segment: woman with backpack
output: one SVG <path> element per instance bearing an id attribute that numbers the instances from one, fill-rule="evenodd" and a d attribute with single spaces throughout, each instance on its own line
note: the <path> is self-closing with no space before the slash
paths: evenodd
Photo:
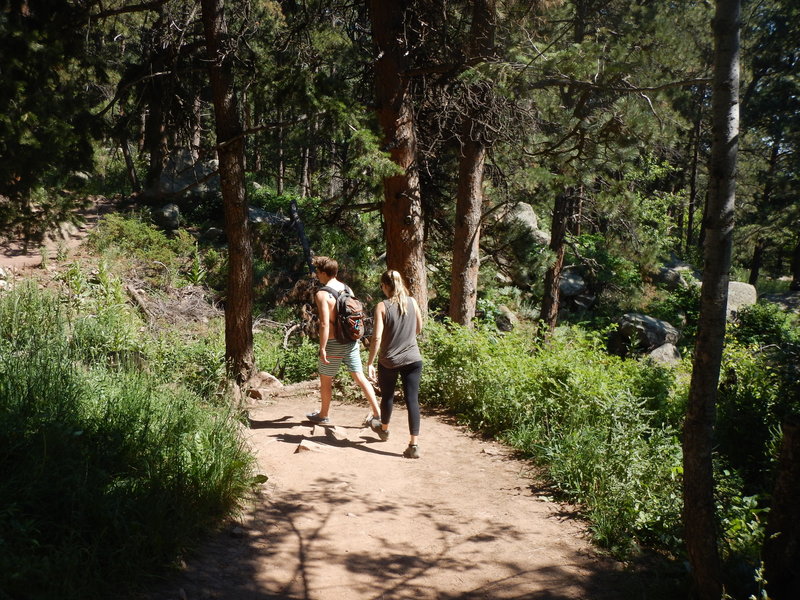
<path id="1" fill-rule="evenodd" d="M 422 329 L 423 321 L 419 307 L 415 299 L 409 295 L 400 273 L 394 270 L 386 270 L 381 277 L 381 288 L 386 298 L 376 306 L 374 314 L 374 328 L 368 358 L 368 376 L 375 380 L 374 360 L 378 354 L 377 378 L 381 394 L 381 420 L 371 420 L 370 426 L 383 442 L 388 440 L 390 419 L 392 414 L 394 394 L 398 375 L 401 379 L 407 407 L 410 443 L 402 455 L 407 458 L 419 458 L 418 440 L 420 425 L 419 390 L 422 367 L 422 359 L 416 339 Z"/>

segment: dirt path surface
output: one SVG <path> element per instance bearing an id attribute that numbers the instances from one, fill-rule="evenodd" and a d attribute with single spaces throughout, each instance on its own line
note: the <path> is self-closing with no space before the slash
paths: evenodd
<path id="1" fill-rule="evenodd" d="M 390 440 L 381 443 L 375 434 L 361 425 L 368 410 L 362 406 L 333 402 L 333 427 L 319 427 L 305 421 L 304 415 L 318 406 L 318 385 L 307 383 L 286 387 L 251 409 L 248 436 L 259 462 L 260 472 L 270 477 L 260 495 L 239 521 L 228 526 L 189 560 L 175 580 L 145 598 L 149 600 L 221 598 L 251 600 L 286 599 L 326 600 L 409 599 L 607 599 L 645 597 L 612 560 L 598 556 L 586 539 L 585 526 L 566 508 L 537 493 L 537 482 L 529 477 L 530 465 L 512 458 L 503 446 L 477 438 L 441 417 L 423 414 L 420 442 L 421 459 L 411 460 L 401 457 L 407 442 L 406 414 L 401 404 L 395 411 Z M 301 442 L 318 444 L 315 450 L 297 451 Z"/>
<path id="2" fill-rule="evenodd" d="M 78 211 L 81 222 L 77 226 L 70 223 L 64 223 L 59 230 L 52 232 L 46 236 L 42 244 L 31 243 L 26 245 L 22 239 L 0 236 L 0 267 L 13 273 L 41 266 L 43 255 L 49 260 L 56 258 L 59 253 L 67 255 L 79 248 L 90 231 L 96 224 L 99 217 L 113 210 L 115 205 L 112 200 L 101 196 L 90 197 L 86 208 Z"/>

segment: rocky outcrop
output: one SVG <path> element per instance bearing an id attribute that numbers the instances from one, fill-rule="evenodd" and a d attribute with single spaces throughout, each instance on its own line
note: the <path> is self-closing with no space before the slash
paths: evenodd
<path id="1" fill-rule="evenodd" d="M 746 306 L 754 305 L 757 301 L 758 296 L 754 286 L 747 283 L 733 281 L 729 283 L 728 292 L 727 317 L 729 321 L 734 318 L 741 309 Z"/>
<path id="2" fill-rule="evenodd" d="M 681 356 L 679 351 L 675 345 L 671 343 L 666 343 L 649 352 L 647 355 L 650 359 L 657 363 L 669 366 L 675 365 L 679 363 L 681 359 Z"/>
<path id="3" fill-rule="evenodd" d="M 629 349 L 648 353 L 666 344 L 676 344 L 680 336 L 680 332 L 668 322 L 646 315 L 635 313 L 627 313 L 618 320 L 618 328 L 609 342 L 610 350 L 616 354 L 625 355 Z"/>

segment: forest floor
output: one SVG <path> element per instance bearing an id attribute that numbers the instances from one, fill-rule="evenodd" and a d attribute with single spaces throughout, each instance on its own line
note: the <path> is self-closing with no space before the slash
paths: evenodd
<path id="1" fill-rule="evenodd" d="M 604 555 L 591 543 L 586 522 L 578 518 L 575 508 L 557 501 L 536 468 L 499 443 L 480 438 L 445 415 L 423 411 L 419 460 L 401 457 L 407 443 L 407 420 L 402 402 L 396 408 L 390 440 L 382 443 L 363 423 L 368 407 L 350 401 L 338 390 L 332 406 L 332 427 L 314 426 L 303 416 L 320 405 L 317 381 L 272 388 L 271 394 L 249 406 L 249 426 L 243 430 L 257 460 L 257 472 L 269 477 L 235 520 L 229 521 L 181 563 L 181 567 L 134 596 L 141 600 L 363 600 L 396 599 L 667 600 L 680 587 L 674 572 L 631 567 Z M 19 280 L 41 266 L 40 248 L 28 252 L 16 241 L 0 242 L 0 266 Z M 47 243 L 45 253 L 81 254 L 80 244 L 98 216 L 109 209 L 108 202 L 90 207 L 85 225 L 60 240 Z"/>

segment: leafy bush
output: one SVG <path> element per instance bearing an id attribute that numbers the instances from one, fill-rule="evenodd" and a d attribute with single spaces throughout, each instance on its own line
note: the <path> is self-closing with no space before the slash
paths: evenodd
<path id="1" fill-rule="evenodd" d="M 607 546 L 623 553 L 635 538 L 676 548 L 678 537 L 680 506 L 680 446 L 675 425 L 656 415 L 647 405 L 662 406 L 670 402 L 674 380 L 663 371 L 645 363 L 611 357 L 603 352 L 600 337 L 587 336 L 574 329 L 564 331 L 546 344 L 533 345 L 529 336 L 520 331 L 501 337 L 488 328 L 472 330 L 449 325 L 429 324 L 422 349 L 426 362 L 423 377 L 422 396 L 425 402 L 444 405 L 480 431 L 502 437 L 524 453 L 545 463 L 556 485 L 586 507 L 596 539 Z"/>
<path id="2" fill-rule="evenodd" d="M 732 336 L 744 345 L 758 344 L 764 346 L 770 344 L 779 345 L 800 343 L 800 329 L 796 322 L 796 318 L 773 303 L 760 302 L 756 304 L 744 307 L 738 312 L 736 324 L 731 331 Z"/>
<path id="3" fill-rule="evenodd" d="M 197 255 L 196 241 L 188 231 L 181 229 L 171 236 L 160 230 L 140 215 L 125 216 L 117 213 L 112 213 L 100 219 L 97 226 L 89 234 L 88 242 L 97 252 L 117 254 L 143 263 L 153 270 L 149 277 L 163 281 L 165 285 L 177 287 L 198 277 L 198 270 L 208 270 Z M 182 271 L 185 277 L 179 277 Z"/>
<path id="4" fill-rule="evenodd" d="M 0 469 L 0 588 L 11 597 L 66 599 L 104 597 L 173 561 L 203 530 L 231 512 L 250 487 L 251 460 L 239 435 L 237 423 L 230 412 L 211 408 L 192 393 L 174 384 L 165 385 L 151 375 L 80 362 L 92 356 L 70 338 L 68 313 L 57 298 L 28 286 L 0 298 Z"/>

